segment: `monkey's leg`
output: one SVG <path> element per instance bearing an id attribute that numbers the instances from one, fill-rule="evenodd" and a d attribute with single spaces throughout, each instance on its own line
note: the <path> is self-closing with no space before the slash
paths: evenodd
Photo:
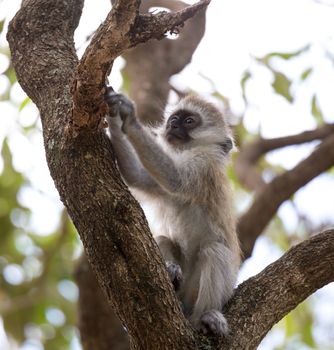
<path id="1" fill-rule="evenodd" d="M 156 237 L 155 238 L 160 250 L 163 257 L 166 263 L 166 267 L 172 282 L 176 291 L 180 289 L 181 284 L 183 280 L 182 270 L 179 264 L 181 255 L 181 250 L 179 246 L 172 241 L 172 240 L 165 236 L 161 235 Z"/>
<path id="2" fill-rule="evenodd" d="M 196 303 L 191 317 L 191 321 L 197 329 L 205 333 L 209 332 L 221 335 L 228 334 L 228 326 L 225 318 L 221 312 L 222 307 L 229 299 L 233 293 L 233 289 L 236 279 L 236 270 L 234 266 L 232 253 L 223 243 L 215 242 L 209 244 L 202 248 L 199 254 L 199 260 L 198 265 L 201 270 L 200 275 L 199 291 Z"/>

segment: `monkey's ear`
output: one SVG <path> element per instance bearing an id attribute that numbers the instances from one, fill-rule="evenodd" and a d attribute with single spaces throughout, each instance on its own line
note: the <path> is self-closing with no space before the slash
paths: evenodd
<path id="1" fill-rule="evenodd" d="M 232 138 L 228 137 L 227 137 L 225 141 L 222 143 L 220 145 L 225 154 L 228 154 L 231 150 L 233 147 L 233 142 Z"/>

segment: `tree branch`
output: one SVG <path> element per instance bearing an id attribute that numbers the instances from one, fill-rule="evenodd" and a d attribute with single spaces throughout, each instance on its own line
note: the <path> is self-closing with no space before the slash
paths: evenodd
<path id="1" fill-rule="evenodd" d="M 78 307 L 79 319 L 79 325 L 82 346 L 86 350 L 98 349 L 99 350 L 129 350 L 129 341 L 128 336 L 114 312 L 109 306 L 105 297 L 102 292 L 90 267 L 86 258 L 82 256 L 75 272 L 75 276 L 79 289 L 79 303 Z"/>
<path id="2" fill-rule="evenodd" d="M 125 50 L 152 39 L 162 39 L 168 31 L 177 32 L 179 27 L 183 26 L 184 22 L 209 4 L 210 0 L 202 0 L 195 4 L 184 9 L 174 13 L 160 12 L 156 14 L 139 14 L 138 10 L 140 2 L 132 0 L 125 5 L 126 1 L 120 1 L 116 2 L 104 23 L 99 27 L 90 44 L 86 50 L 78 66 L 77 73 L 73 86 L 73 109 L 72 128 L 77 132 L 82 129 L 96 129 L 100 124 L 102 119 L 107 113 L 107 107 L 103 100 L 105 81 L 106 77 L 115 58 L 122 54 Z"/>
<path id="3" fill-rule="evenodd" d="M 260 273 L 241 284 L 236 290 L 234 296 L 226 307 L 225 314 L 230 327 L 230 336 L 226 339 L 222 339 L 220 349 L 256 349 L 260 342 L 271 328 L 275 324 L 310 295 L 320 288 L 334 280 L 334 229 L 319 234 L 293 247 L 279 259 L 270 265 Z"/>
<path id="4" fill-rule="evenodd" d="M 142 122 L 151 124 L 155 124 L 161 121 L 163 117 L 163 112 L 170 89 L 170 77 L 183 69 L 191 60 L 192 56 L 204 34 L 205 26 L 205 10 L 199 12 L 191 19 L 186 22 L 184 27 L 176 39 L 171 40 L 155 41 L 150 41 L 125 52 L 123 56 L 126 60 L 126 65 L 124 69 L 124 73 L 129 79 L 129 94 L 136 103 L 138 114 Z M 153 6 L 160 6 L 168 8 L 172 11 L 183 9 L 188 5 L 180 1 L 158 0 L 152 0 L 144 2 L 140 8 L 141 12 L 146 12 Z M 143 82 L 142 76 L 146 76 Z M 140 70 L 141 74 L 137 74 Z"/>
<path id="5" fill-rule="evenodd" d="M 270 139 L 266 139 L 260 138 L 255 141 L 242 146 L 235 162 L 235 169 L 237 177 L 242 184 L 249 189 L 257 191 L 261 189 L 265 184 L 261 174 L 256 167 L 256 164 L 260 158 L 262 156 L 266 153 L 276 149 L 288 146 L 300 144 L 317 140 L 323 140 L 334 132 L 334 124 L 327 124 L 314 130 L 306 131 L 299 134 L 289 136 Z"/>
<path id="6" fill-rule="evenodd" d="M 317 176 L 330 168 L 334 165 L 334 135 L 330 134 L 309 156 L 292 169 L 273 179 L 272 182 L 264 186 L 256 195 L 251 207 L 240 217 L 238 225 L 238 231 L 245 258 L 249 257 L 252 251 L 257 237 L 261 234 L 280 206 L 284 201 L 288 199 L 298 190 Z"/>

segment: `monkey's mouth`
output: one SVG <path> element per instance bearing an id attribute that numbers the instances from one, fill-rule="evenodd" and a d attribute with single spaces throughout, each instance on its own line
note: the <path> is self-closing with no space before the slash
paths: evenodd
<path id="1" fill-rule="evenodd" d="M 167 142 L 168 142 L 171 144 L 176 144 L 183 143 L 187 142 L 190 138 L 188 135 L 184 135 L 182 132 L 182 134 L 177 132 L 169 132 L 168 134 L 167 132 L 166 138 Z"/>
<path id="2" fill-rule="evenodd" d="M 179 142 L 183 140 L 182 137 L 176 135 L 170 134 L 169 133 L 166 137 L 167 141 L 170 143 Z"/>

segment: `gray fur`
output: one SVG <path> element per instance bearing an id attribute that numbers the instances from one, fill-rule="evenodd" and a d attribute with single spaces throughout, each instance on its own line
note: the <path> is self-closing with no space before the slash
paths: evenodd
<path id="1" fill-rule="evenodd" d="M 220 334 L 226 334 L 228 327 L 225 319 L 221 312 L 222 307 L 232 295 L 240 262 L 240 256 L 230 188 L 225 172 L 225 167 L 229 157 L 228 151 L 231 147 L 231 132 L 222 115 L 214 106 L 195 96 L 188 97 L 181 101 L 174 111 L 185 109 L 198 113 L 203 121 L 199 126 L 189 131 L 190 141 L 178 144 L 169 144 L 166 140 L 166 123 L 159 128 L 154 130 L 145 127 L 137 121 L 132 103 L 123 96 L 116 106 L 108 101 L 112 117 L 108 118 L 113 145 L 120 170 L 124 179 L 145 209 L 152 232 L 167 263 L 167 267 L 173 283 L 176 287 L 186 315 L 198 330 Z"/>

